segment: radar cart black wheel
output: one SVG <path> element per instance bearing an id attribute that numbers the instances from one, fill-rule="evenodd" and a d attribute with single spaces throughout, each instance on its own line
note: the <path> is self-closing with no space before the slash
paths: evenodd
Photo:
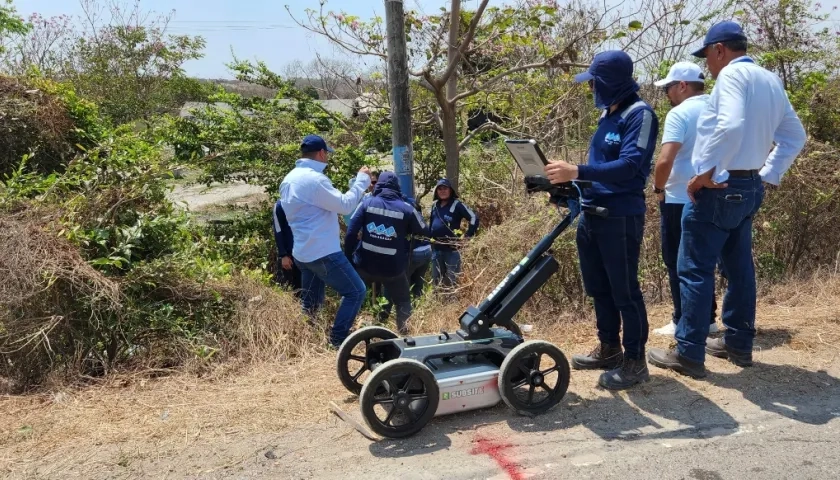
<path id="1" fill-rule="evenodd" d="M 367 346 L 374 341 L 396 339 L 397 335 L 388 329 L 380 326 L 368 326 L 355 331 L 342 342 L 338 352 L 336 366 L 338 376 L 341 382 L 351 393 L 360 394 L 364 380 L 363 375 L 371 370 L 366 359 Z"/>
<path id="2" fill-rule="evenodd" d="M 559 348 L 548 342 L 533 339 L 516 346 L 505 358 L 500 368 L 498 379 L 499 392 L 504 402 L 519 414 L 532 415 L 544 413 L 559 403 L 565 395 L 569 385 L 570 369 L 567 359 Z"/>
<path id="3" fill-rule="evenodd" d="M 434 416 L 438 408 L 440 393 L 438 384 L 431 370 L 421 362 L 411 359 L 395 359 L 383 364 L 376 368 L 367 380 L 361 390 L 360 401 L 362 415 L 368 425 L 375 433 L 388 438 L 401 438 L 411 436 L 423 428 Z"/>

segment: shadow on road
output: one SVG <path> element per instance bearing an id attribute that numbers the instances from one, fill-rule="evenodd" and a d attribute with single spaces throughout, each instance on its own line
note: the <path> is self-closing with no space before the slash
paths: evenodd
<path id="1" fill-rule="evenodd" d="M 520 432 L 537 432 L 562 430 L 581 425 L 605 440 L 631 440 L 642 437 L 649 439 L 709 438 L 730 435 L 738 430 L 738 422 L 708 398 L 672 378 L 652 375 L 650 382 L 643 386 L 625 391 L 628 401 L 619 393 L 610 392 L 610 396 L 593 399 L 585 399 L 570 391 L 561 405 L 543 415 L 532 418 L 512 417 L 507 421 L 511 429 Z"/>
<path id="2" fill-rule="evenodd" d="M 581 425 L 606 441 L 643 439 L 650 440 L 706 439 L 729 436 L 739 432 L 739 422 L 728 413 L 719 405 L 702 393 L 690 388 L 677 378 L 655 374 L 658 369 L 652 368 L 651 381 L 639 387 L 594 398 L 584 398 L 572 391 L 568 392 L 561 404 L 544 414 L 533 417 L 519 416 L 501 402 L 497 407 L 436 418 L 417 434 L 408 439 L 376 441 L 369 446 L 371 455 L 382 458 L 407 457 L 430 454 L 450 448 L 454 436 L 466 434 L 481 427 L 505 422 L 515 432 L 541 434 L 568 430 Z M 794 366 L 757 363 L 752 367 L 729 373 L 710 372 L 704 381 L 711 386 L 740 392 L 745 400 L 766 411 L 809 425 L 823 425 L 840 415 L 840 380 L 823 371 L 814 372 Z M 783 338 L 782 334 L 772 338 Z"/>
<path id="3" fill-rule="evenodd" d="M 754 340 L 754 348 L 761 350 L 767 350 L 780 347 L 789 344 L 793 336 L 791 329 L 785 328 L 759 328 L 759 329 Z"/>
<path id="4" fill-rule="evenodd" d="M 753 367 L 743 369 L 733 374 L 716 373 L 708 376 L 707 381 L 711 384 L 721 388 L 736 390 L 742 393 L 744 398 L 765 411 L 772 412 L 798 422 L 814 425 L 823 425 L 840 414 L 840 380 L 821 370 L 814 372 L 790 365 L 779 365 L 755 363 Z"/>

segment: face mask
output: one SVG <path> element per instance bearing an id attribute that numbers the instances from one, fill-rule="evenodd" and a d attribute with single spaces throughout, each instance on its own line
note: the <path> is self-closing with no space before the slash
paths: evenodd
<path id="1" fill-rule="evenodd" d="M 595 107 L 600 110 L 605 109 L 608 107 L 602 99 L 598 92 L 597 86 L 593 92 L 593 98 Z"/>

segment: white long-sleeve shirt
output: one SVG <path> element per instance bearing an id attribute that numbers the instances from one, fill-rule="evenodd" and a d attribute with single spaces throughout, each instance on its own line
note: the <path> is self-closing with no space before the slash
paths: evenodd
<path id="1" fill-rule="evenodd" d="M 292 255 L 298 261 L 308 263 L 337 252 L 341 252 L 339 227 L 337 214 L 350 214 L 356 208 L 370 183 L 370 177 L 362 172 L 358 173 L 348 192 L 343 193 L 334 188 L 330 180 L 322 173 L 327 164 L 309 159 L 299 159 L 296 163 L 296 167 L 285 177 L 279 188 L 281 204 L 293 234 L 294 242 Z"/>
<path id="2" fill-rule="evenodd" d="M 749 57 L 744 56 L 734 60 L 721 70 L 706 106 L 698 118 L 696 139 L 692 157 L 692 165 L 695 174 L 699 175 L 715 168 L 714 181 L 723 183 L 728 177 L 727 170 L 748 170 L 759 169 L 763 181 L 777 185 L 805 144 L 806 134 L 802 124 L 790 103 L 781 81 L 775 74 L 755 64 Z"/>

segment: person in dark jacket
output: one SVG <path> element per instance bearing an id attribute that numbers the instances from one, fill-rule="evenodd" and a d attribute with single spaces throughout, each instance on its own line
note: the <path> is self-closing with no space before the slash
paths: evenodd
<path id="1" fill-rule="evenodd" d="M 616 50 L 597 53 L 587 72 L 575 76 L 576 82 L 588 82 L 593 93 L 596 107 L 603 111 L 591 142 L 587 165 L 576 165 L 561 161 L 550 162 L 546 167 L 546 175 L 553 183 L 561 183 L 576 179 L 592 181 L 592 188 L 583 191 L 582 203 L 608 208 L 610 217 L 605 218 L 584 212 L 579 221 L 576 240 L 582 277 L 585 289 L 594 302 L 599 343 L 589 355 L 574 355 L 571 363 L 575 369 L 608 369 L 599 377 L 599 384 L 606 389 L 624 389 L 647 380 L 649 376 L 645 353 L 649 327 L 646 310 L 638 278 L 638 267 L 646 208 L 644 189 L 650 172 L 658 134 L 658 120 L 653 108 L 638 96 L 639 87 L 633 77 L 633 61 L 625 52 Z"/>
<path id="2" fill-rule="evenodd" d="M 461 259 L 458 247 L 461 235 L 456 232 L 461 230 L 462 221 L 467 219 L 469 226 L 463 236 L 467 238 L 474 236 L 479 226 L 479 218 L 473 211 L 460 201 L 459 197 L 449 180 L 444 178 L 437 183 L 434 194 L 434 200 L 431 211 L 429 224 L 432 250 L 432 277 L 434 285 L 454 286 L 457 282 L 457 277 L 461 269 Z"/>
<path id="3" fill-rule="evenodd" d="M 278 265 L 274 280 L 279 284 L 291 287 L 296 296 L 300 297 L 301 281 L 301 272 L 293 260 L 292 254 L 294 242 L 292 233 L 281 205 L 279 198 L 274 207 L 273 214 L 273 229 L 277 252 Z"/>
<path id="4" fill-rule="evenodd" d="M 428 238 L 424 235 L 416 235 L 410 240 L 411 254 L 408 270 L 409 281 L 412 299 L 416 299 L 422 296 L 425 285 L 425 277 L 432 260 L 432 249 Z M 414 202 L 414 208 L 422 218 L 422 209 L 419 203 Z"/>
<path id="5" fill-rule="evenodd" d="M 408 245 L 408 249 L 411 253 L 406 274 L 408 278 L 411 296 L 411 300 L 415 301 L 422 296 L 425 285 L 425 276 L 431 263 L 432 255 L 432 251 L 431 246 L 427 237 L 423 235 L 415 235 L 406 239 Z M 389 299 L 382 307 L 379 317 L 379 321 L 385 321 L 390 315 L 392 305 Z M 422 209 L 419 203 L 415 202 L 413 205 L 416 211 L 422 216 Z M 385 291 L 386 301 L 389 293 Z"/>
<path id="6" fill-rule="evenodd" d="M 364 198 L 353 214 L 345 236 L 345 254 L 350 256 L 360 275 L 367 283 L 378 282 L 382 284 L 391 302 L 397 305 L 397 326 L 401 335 L 407 334 L 407 320 L 411 313 L 411 302 L 408 279 L 406 271 L 411 253 L 406 240 L 409 235 L 427 235 L 427 228 L 420 214 L 408 203 L 402 197 L 397 177 L 394 172 L 381 172 L 372 196 Z M 363 232 L 359 241 L 359 231 Z"/>

